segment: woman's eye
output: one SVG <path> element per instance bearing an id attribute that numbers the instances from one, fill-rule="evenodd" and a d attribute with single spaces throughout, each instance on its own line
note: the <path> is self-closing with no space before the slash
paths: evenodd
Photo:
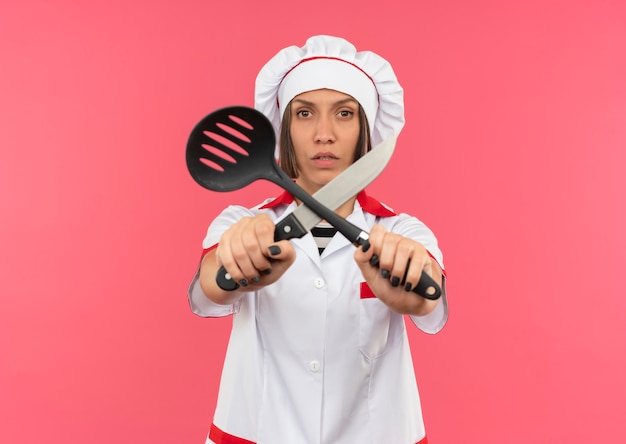
<path id="1" fill-rule="evenodd" d="M 297 112 L 297 115 L 301 117 L 308 117 L 310 114 L 311 113 L 307 110 L 301 110 Z"/>
<path id="2" fill-rule="evenodd" d="M 341 111 L 340 110 L 339 115 L 342 117 L 349 117 L 354 114 L 353 113 L 352 111 L 345 110 Z"/>

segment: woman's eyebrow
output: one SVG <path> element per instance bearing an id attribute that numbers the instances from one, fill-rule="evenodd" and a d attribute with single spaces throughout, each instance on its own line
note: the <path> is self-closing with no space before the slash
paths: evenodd
<path id="1" fill-rule="evenodd" d="M 358 102 L 354 99 L 349 97 L 344 99 L 338 100 L 339 101 L 333 103 L 334 106 L 338 106 L 343 105 L 349 103 L 353 104 L 357 104 Z M 313 107 L 317 105 L 313 102 L 298 98 L 294 98 L 292 102 L 298 102 L 303 105 Z"/>
<path id="2" fill-rule="evenodd" d="M 296 98 L 292 100 L 294 101 L 292 102 L 298 102 L 303 105 L 308 106 L 314 106 L 314 104 L 315 103 L 311 102 L 301 99 Z"/>
<path id="3" fill-rule="evenodd" d="M 350 97 L 343 99 L 336 102 L 335 105 L 342 105 L 350 103 L 351 104 L 358 104 L 358 102 L 354 99 Z"/>

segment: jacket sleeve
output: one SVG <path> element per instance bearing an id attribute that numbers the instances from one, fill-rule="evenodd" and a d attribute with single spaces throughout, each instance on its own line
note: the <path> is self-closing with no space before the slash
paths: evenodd
<path id="1" fill-rule="evenodd" d="M 438 245 L 438 242 L 434 234 L 423 222 L 412 216 L 405 214 L 400 214 L 395 220 L 391 230 L 402 235 L 413 239 L 420 243 L 424 246 L 431 256 L 439 265 L 443 272 L 443 278 L 442 295 L 435 309 L 427 315 L 423 316 L 410 316 L 413 323 L 422 331 L 429 334 L 434 334 L 439 332 L 446 324 L 448 317 L 448 302 L 446 288 L 446 273 L 443 261 L 443 255 Z"/>
<path id="2" fill-rule="evenodd" d="M 239 309 L 239 302 L 232 305 L 220 305 L 215 303 L 205 296 L 199 282 L 199 264 L 189 286 L 187 294 L 191 310 L 194 314 L 204 317 L 221 317 L 236 313 Z M 211 223 L 208 229 L 207 234 L 202 244 L 204 252 L 218 243 L 223 233 L 233 224 L 245 216 L 255 216 L 255 211 L 239 206 L 229 206 Z"/>

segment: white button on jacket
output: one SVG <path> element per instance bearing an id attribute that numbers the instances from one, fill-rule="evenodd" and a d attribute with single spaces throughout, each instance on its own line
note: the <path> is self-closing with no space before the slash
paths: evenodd
<path id="1" fill-rule="evenodd" d="M 321 365 L 319 361 L 315 360 L 314 360 L 309 363 L 309 367 L 312 372 L 318 372 L 320 369 Z"/>

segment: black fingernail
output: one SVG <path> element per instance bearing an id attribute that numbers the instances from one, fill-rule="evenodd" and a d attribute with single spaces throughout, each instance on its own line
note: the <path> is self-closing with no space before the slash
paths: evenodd
<path id="1" fill-rule="evenodd" d="M 364 241 L 364 242 L 361 247 L 363 252 L 367 252 L 369 249 L 371 245 L 369 242 L 370 241 Z"/>
<path id="2" fill-rule="evenodd" d="M 268 269 L 262 270 L 261 273 L 264 273 L 262 274 L 267 275 L 271 274 L 271 270 L 269 267 Z"/>
<path id="3" fill-rule="evenodd" d="M 390 276 L 390 272 L 388 270 L 384 269 L 382 271 L 381 269 L 381 274 L 383 278 L 388 279 Z"/>
<path id="4" fill-rule="evenodd" d="M 280 247 L 276 245 L 273 245 L 269 247 L 269 250 L 270 254 L 274 256 L 280 254 L 281 252 L 281 251 Z"/>
<path id="5" fill-rule="evenodd" d="M 373 254 L 369 261 L 372 266 L 374 266 L 378 265 L 379 259 L 379 257 L 375 254 Z"/>
<path id="6" fill-rule="evenodd" d="M 245 279 L 241 279 L 239 282 L 239 284 L 243 287 L 247 287 L 248 285 L 248 281 Z"/>
<path id="7" fill-rule="evenodd" d="M 396 276 L 393 276 L 391 280 L 391 284 L 393 287 L 397 287 L 398 286 L 400 282 L 400 278 Z"/>
<path id="8" fill-rule="evenodd" d="M 409 292 L 409 290 L 410 292 L 412 287 L 411 283 L 407 282 L 404 287 L 405 291 Z"/>
<path id="9" fill-rule="evenodd" d="M 256 283 L 260 282 L 260 278 L 259 276 L 256 276 L 250 280 L 254 283 Z"/>

